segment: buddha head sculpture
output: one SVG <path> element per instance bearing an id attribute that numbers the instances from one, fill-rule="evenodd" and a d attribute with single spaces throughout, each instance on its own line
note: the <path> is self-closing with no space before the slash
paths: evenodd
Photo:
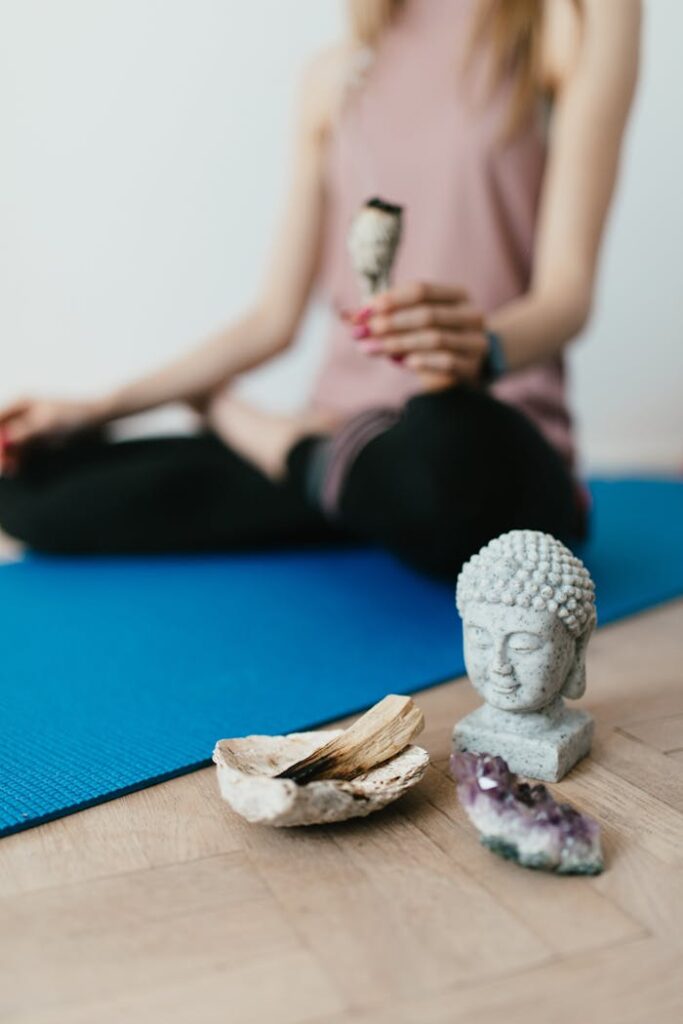
<path id="1" fill-rule="evenodd" d="M 558 702 L 562 705 L 561 697 L 578 698 L 584 693 L 586 682 L 585 659 L 587 644 L 596 624 L 595 587 L 586 567 L 567 547 L 550 535 L 534 531 L 511 531 L 493 540 L 465 564 L 458 579 L 455 601 L 463 622 L 465 664 L 472 684 L 489 706 L 502 712 L 522 713 L 541 712 Z"/>

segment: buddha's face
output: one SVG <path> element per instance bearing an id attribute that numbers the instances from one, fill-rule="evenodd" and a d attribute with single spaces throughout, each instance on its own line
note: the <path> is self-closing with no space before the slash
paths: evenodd
<path id="1" fill-rule="evenodd" d="M 487 703 L 498 709 L 515 712 L 537 711 L 549 704 L 560 694 L 576 656 L 576 642 L 559 619 L 548 611 L 540 612 L 514 605 L 494 604 L 472 601 L 466 607 L 464 621 L 464 648 L 467 671 L 473 685 Z"/>

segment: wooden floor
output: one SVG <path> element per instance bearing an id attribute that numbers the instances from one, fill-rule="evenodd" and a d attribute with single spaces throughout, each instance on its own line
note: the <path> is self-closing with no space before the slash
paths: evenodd
<path id="1" fill-rule="evenodd" d="M 633 1024 L 683 1022 L 683 603 L 679 602 L 601 631 L 592 644 L 587 705 L 599 722 L 594 755 L 556 789 L 603 822 L 608 869 L 596 879 L 558 878 L 522 870 L 483 850 L 457 803 L 446 769 L 451 723 L 477 703 L 467 683 L 448 684 L 419 695 L 428 723 L 425 741 L 435 760 L 421 786 L 395 807 L 364 822 L 315 830 L 277 831 L 245 825 L 219 801 L 213 770 L 202 771 L 0 841 L 0 1021 L 78 1024 L 219 1022 L 223 1024 L 438 1024 Z"/>

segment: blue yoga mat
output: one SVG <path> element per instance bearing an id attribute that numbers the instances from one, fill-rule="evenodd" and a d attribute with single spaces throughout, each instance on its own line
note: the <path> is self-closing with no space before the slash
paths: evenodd
<path id="1" fill-rule="evenodd" d="M 34 558 L 0 569 L 0 836 L 22 829 L 205 765 L 218 738 L 256 732 L 276 733 L 310 727 L 362 709 L 389 692 L 410 692 L 463 673 L 461 638 L 451 585 L 425 580 L 377 550 L 349 549 L 332 551 L 143 559 L 88 559 Z M 594 482 L 595 526 L 592 541 L 581 551 L 596 579 L 599 617 L 603 624 L 683 593 L 683 484 L 658 481 Z"/>

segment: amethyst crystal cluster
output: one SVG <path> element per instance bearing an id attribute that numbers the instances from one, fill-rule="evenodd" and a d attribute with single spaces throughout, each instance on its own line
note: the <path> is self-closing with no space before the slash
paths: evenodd
<path id="1" fill-rule="evenodd" d="M 527 867 L 552 871 L 563 874 L 598 874 L 604 869 L 598 824 L 566 803 L 558 803 L 543 784 L 532 785 L 518 780 L 501 757 L 465 752 L 452 754 L 451 771 L 457 783 L 458 796 L 469 817 L 480 833 L 481 842 L 494 852 Z"/>

